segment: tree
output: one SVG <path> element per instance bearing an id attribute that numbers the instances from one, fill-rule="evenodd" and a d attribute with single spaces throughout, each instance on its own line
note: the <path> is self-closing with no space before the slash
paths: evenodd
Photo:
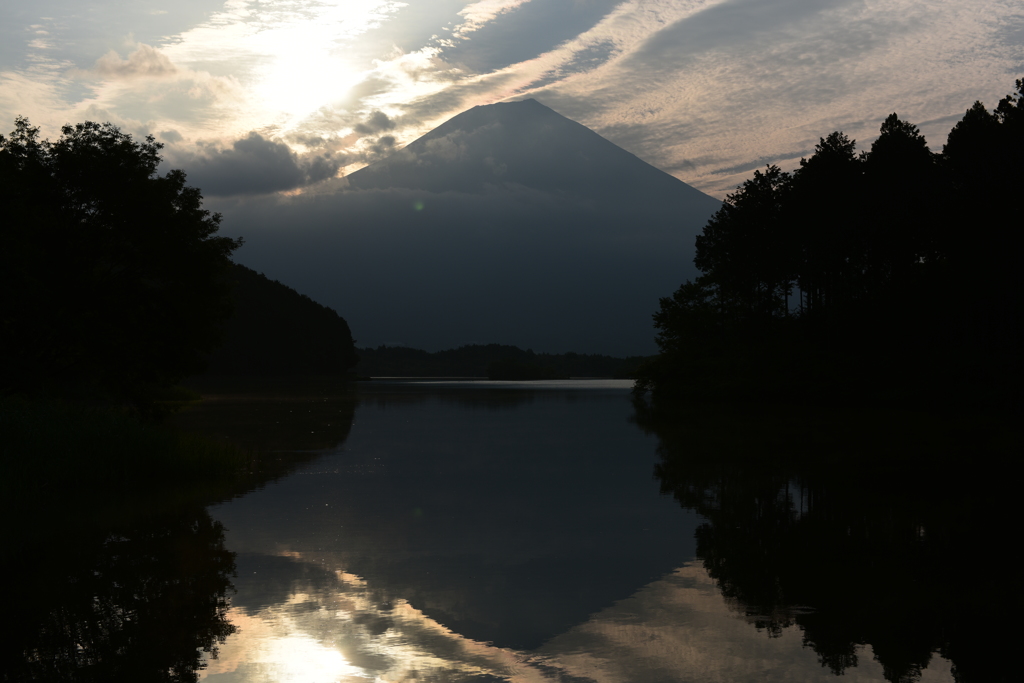
<path id="1" fill-rule="evenodd" d="M 865 176 L 870 199 L 867 208 L 869 260 L 874 264 L 870 274 L 876 291 L 902 292 L 908 287 L 920 265 L 937 259 L 937 232 L 943 218 L 944 183 L 934 154 L 929 150 L 926 140 L 915 125 L 899 119 L 894 112 L 882 123 L 879 136 L 873 143 L 865 161 Z"/>
<path id="2" fill-rule="evenodd" d="M 712 217 L 696 240 L 695 264 L 717 288 L 719 297 L 741 306 L 750 319 L 764 321 L 786 313 L 786 299 L 792 287 L 792 251 L 789 246 L 782 210 L 790 185 L 790 175 L 773 166 L 768 166 L 764 172 L 756 171 L 753 178 L 744 182 L 735 193 L 728 195 L 720 210 Z"/>
<path id="3" fill-rule="evenodd" d="M 801 295 L 801 309 L 805 315 L 814 316 L 827 312 L 829 308 L 843 307 L 860 294 L 860 274 L 864 266 L 862 218 L 854 208 L 863 198 L 863 160 L 855 154 L 855 142 L 841 132 L 836 131 L 821 139 L 810 159 L 802 159 L 792 181 L 793 193 L 787 205 L 787 220 L 792 223 L 793 239 L 792 246 L 797 256 L 797 282 Z"/>
<path id="4" fill-rule="evenodd" d="M 9 139 L 0 135 L 0 196 L 9 216 L 2 231 L 0 266 L 3 288 L 0 351 L 5 357 L 0 383 L 2 391 L 72 390 L 101 391 L 144 405 L 154 388 L 166 386 L 202 368 L 202 354 L 217 345 L 217 324 L 229 314 L 228 257 L 242 241 L 216 235 L 222 218 L 203 209 L 200 190 L 186 185 L 186 175 L 178 169 L 159 176 L 160 146 L 150 135 L 140 142 L 111 124 L 89 122 L 63 127 L 59 141 L 39 140 L 39 130 L 20 117 Z"/>
<path id="5" fill-rule="evenodd" d="M 1014 204 L 1005 200 L 1015 195 L 1024 181 L 1024 169 L 1020 159 L 1024 156 L 1024 80 L 1016 80 L 1017 94 L 1006 95 L 993 112 L 988 112 L 980 101 L 976 101 L 951 131 L 943 150 L 943 159 L 950 171 L 958 194 L 965 199 L 961 221 L 988 222 L 995 232 L 989 231 L 988 238 L 993 238 L 999 243 L 991 246 L 1001 249 L 1017 246 L 1010 243 L 1019 231 L 1007 228 L 1014 223 Z M 951 248 L 958 252 L 962 251 L 963 245 L 957 244 Z"/>
<path id="6" fill-rule="evenodd" d="M 1019 255 L 1024 247 L 1021 226 L 1019 194 L 1024 180 L 1024 79 L 1017 79 L 1015 92 L 1004 97 L 990 113 L 981 102 L 976 102 L 950 132 L 941 157 L 952 181 L 950 221 L 941 236 L 946 256 L 959 281 L 969 283 L 969 287 L 952 288 L 952 305 L 966 312 L 969 322 L 956 331 L 979 357 L 997 359 L 1004 366 L 1012 364 L 1022 371 L 1019 349 L 1024 341 L 1024 303 L 1019 295 Z"/>
<path id="7" fill-rule="evenodd" d="M 857 155 L 854 142 L 838 130 L 825 137 L 791 175 L 772 165 L 743 183 L 724 203 L 697 238 L 695 264 L 704 274 L 662 301 L 654 317 L 660 355 L 645 366 L 636 386 L 639 394 L 649 389 L 653 397 L 674 395 L 746 397 L 880 395 L 952 398 L 948 388 L 967 385 L 980 389 L 967 395 L 989 401 L 1019 400 L 1024 363 L 1019 350 L 1024 342 L 1024 311 L 1016 265 L 1021 251 L 1020 191 L 1024 176 L 1024 80 L 1016 80 L 1016 93 L 1004 97 L 992 113 L 977 101 L 952 131 L 942 156 L 932 153 L 919 129 L 894 113 L 886 118 L 869 152 Z M 787 298 L 795 282 L 801 293 L 800 313 L 792 315 Z"/>

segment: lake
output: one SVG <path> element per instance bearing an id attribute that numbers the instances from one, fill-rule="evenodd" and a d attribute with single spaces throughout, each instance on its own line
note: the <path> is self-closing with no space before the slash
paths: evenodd
<path id="1" fill-rule="evenodd" d="M 1014 551 L 1019 525 L 1014 478 L 1003 474 L 1018 432 L 994 429 L 999 420 L 858 407 L 698 406 L 662 413 L 631 402 L 630 382 L 613 380 L 524 382 L 374 380 L 354 387 L 247 387 L 217 394 L 174 418 L 178 426 L 253 451 L 240 494 L 211 506 L 166 502 L 77 527 L 74 514 L 57 511 L 19 538 L 18 587 L 8 604 L 9 619 L 21 627 L 4 644 L 5 680 L 201 680 L 217 683 L 401 681 L 516 682 L 805 681 L 1015 681 L 1016 617 L 1021 603 Z"/>
<path id="2" fill-rule="evenodd" d="M 952 680 L 947 624 L 937 636 L 922 605 L 892 602 L 909 578 L 892 568 L 922 549 L 895 547 L 890 534 L 879 547 L 837 548 L 827 537 L 837 522 L 845 534 L 879 535 L 872 520 L 851 532 L 844 516 L 832 508 L 819 518 L 821 482 L 810 475 L 757 472 L 752 479 L 696 468 L 681 476 L 671 436 L 637 424 L 627 381 L 473 382 L 377 381 L 359 386 L 355 403 L 327 397 L 296 399 L 257 421 L 267 438 L 275 438 L 269 422 L 300 432 L 295 444 L 316 456 L 287 477 L 209 511 L 226 529 L 226 547 L 237 554 L 237 576 L 227 618 L 239 631 L 228 638 L 200 676 L 211 683 L 234 681 L 668 681 L 823 680 L 842 673 L 845 680 Z M 874 553 L 838 571 L 836 553 Z M 926 545 L 917 526 L 906 523 L 911 544 Z M 859 581 L 862 586 L 827 585 L 837 579 Z M 933 577 L 912 577 L 932 588 Z"/>

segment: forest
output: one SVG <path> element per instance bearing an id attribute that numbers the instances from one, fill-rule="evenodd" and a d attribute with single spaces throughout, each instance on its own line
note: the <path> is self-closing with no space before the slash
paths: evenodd
<path id="1" fill-rule="evenodd" d="M 0 374 L 1 393 L 110 400 L 148 410 L 159 394 L 204 366 L 204 358 L 219 342 L 218 326 L 230 313 L 229 257 L 242 241 L 218 235 L 220 216 L 203 209 L 201 191 L 188 185 L 182 170 L 158 174 L 161 145 L 150 136 L 140 142 L 111 124 L 89 122 L 65 126 L 58 141 L 43 140 L 25 118 L 19 118 L 10 137 L 0 136 L 0 190 L 6 213 L 5 229 L 0 234 L 0 269 L 3 317 L 0 323 L 0 351 L 7 359 Z"/>
<path id="2" fill-rule="evenodd" d="M 215 376 L 322 375 L 344 376 L 358 360 L 348 323 L 332 309 L 322 305 L 279 282 L 239 264 L 231 264 L 228 279 L 231 288 L 231 315 L 221 324 L 222 343 L 205 358 L 207 375 Z"/>
<path id="3" fill-rule="evenodd" d="M 357 361 L 349 326 L 337 313 L 256 272 L 231 262 L 230 255 L 243 241 L 218 235 L 221 217 L 204 209 L 199 189 L 189 186 L 182 170 L 158 174 L 161 144 L 150 137 L 139 141 L 112 125 L 90 122 L 65 126 L 58 141 L 44 140 L 25 118 L 19 118 L 10 136 L 0 136 L 0 191 L 7 213 L 0 244 L 0 275 L 3 283 L 0 352 L 9 360 L 0 371 L 0 394 L 79 399 L 125 405 L 145 414 L 157 415 L 183 379 L 203 372 L 220 375 L 344 375 Z"/>
<path id="4" fill-rule="evenodd" d="M 932 152 L 918 128 L 893 113 L 885 119 L 870 149 L 858 152 L 855 141 L 839 131 L 826 135 L 792 173 L 770 164 L 731 193 L 697 238 L 695 263 L 702 274 L 662 300 L 654 318 L 660 355 L 642 368 L 635 392 L 656 402 L 684 399 L 747 400 L 927 400 L 999 403 L 1020 398 L 1022 330 L 1021 289 L 1017 269 L 1021 243 L 1020 191 L 1024 182 L 1024 80 L 1016 80 L 1016 88 L 991 111 L 977 101 L 951 130 L 941 153 Z"/>

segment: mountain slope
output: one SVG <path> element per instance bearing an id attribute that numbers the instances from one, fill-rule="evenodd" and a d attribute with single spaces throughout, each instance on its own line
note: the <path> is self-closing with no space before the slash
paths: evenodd
<path id="1" fill-rule="evenodd" d="M 237 254 L 238 260 L 292 286 L 344 315 L 361 347 L 383 344 L 438 350 L 470 344 L 501 343 L 552 353 L 569 351 L 624 356 L 650 354 L 654 349 L 651 317 L 659 301 L 696 273 L 692 264 L 694 239 L 719 203 L 534 100 L 476 107 L 464 112 L 384 160 L 350 175 L 345 191 L 222 208 L 230 221 L 244 227 L 246 244 Z"/>
<path id="2" fill-rule="evenodd" d="M 714 207 L 719 203 L 616 146 L 584 126 L 564 117 L 533 99 L 524 101 L 478 106 L 458 115 L 389 157 L 349 176 L 350 186 L 361 189 L 407 188 L 436 192 L 452 191 L 481 192 L 494 187 L 521 187 L 594 196 L 615 192 L 656 194 L 665 192 L 685 194 L 693 203 Z"/>

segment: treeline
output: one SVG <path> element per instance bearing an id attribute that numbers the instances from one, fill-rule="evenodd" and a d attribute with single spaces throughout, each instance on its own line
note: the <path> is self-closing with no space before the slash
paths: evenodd
<path id="1" fill-rule="evenodd" d="M 636 369 L 644 359 L 640 357 L 618 358 L 603 355 L 570 353 L 560 354 L 538 353 L 513 346 L 494 344 L 481 345 L 468 345 L 455 349 L 431 352 L 404 347 L 390 347 L 364 348 L 358 350 L 359 361 L 355 369 L 356 375 L 372 377 L 489 377 L 493 379 L 548 379 L 574 377 L 605 377 L 634 378 Z"/>
<path id="2" fill-rule="evenodd" d="M 242 265 L 232 264 L 228 279 L 231 286 L 232 313 L 222 326 L 222 345 L 206 358 L 206 374 L 259 376 L 276 375 L 343 375 L 355 365 L 357 358 L 349 325 L 334 310 L 322 305 L 286 286 Z"/>
<path id="3" fill-rule="evenodd" d="M 1021 244 L 1020 196 L 1024 173 L 1024 80 L 1016 81 L 1016 92 L 1003 98 L 992 112 L 977 101 L 953 128 L 941 153 L 932 152 L 917 127 L 890 114 L 869 150 L 858 153 L 854 141 L 838 130 L 825 137 L 792 174 L 770 165 L 742 184 L 725 202 L 697 238 L 695 263 L 703 274 L 663 300 L 654 318 L 660 355 L 643 369 L 637 392 L 652 391 L 654 397 L 775 398 L 798 399 L 849 396 L 949 398 L 958 391 L 973 392 L 972 397 L 1000 400 L 1020 395 L 1022 332 L 1021 284 L 1016 273 Z"/>
<path id="4" fill-rule="evenodd" d="M 133 404 L 146 412 L 176 381 L 203 368 L 203 357 L 218 343 L 217 326 L 230 312 L 229 257 L 242 241 L 218 235 L 220 216 L 203 209 L 200 190 L 186 185 L 184 172 L 175 169 L 159 176 L 160 146 L 151 136 L 139 142 L 110 124 L 85 123 L 64 127 L 58 141 L 43 140 L 25 118 L 19 118 L 10 137 L 0 136 L 0 193 L 5 213 L 0 238 L 0 356 L 0 393 L 96 398 Z"/>

